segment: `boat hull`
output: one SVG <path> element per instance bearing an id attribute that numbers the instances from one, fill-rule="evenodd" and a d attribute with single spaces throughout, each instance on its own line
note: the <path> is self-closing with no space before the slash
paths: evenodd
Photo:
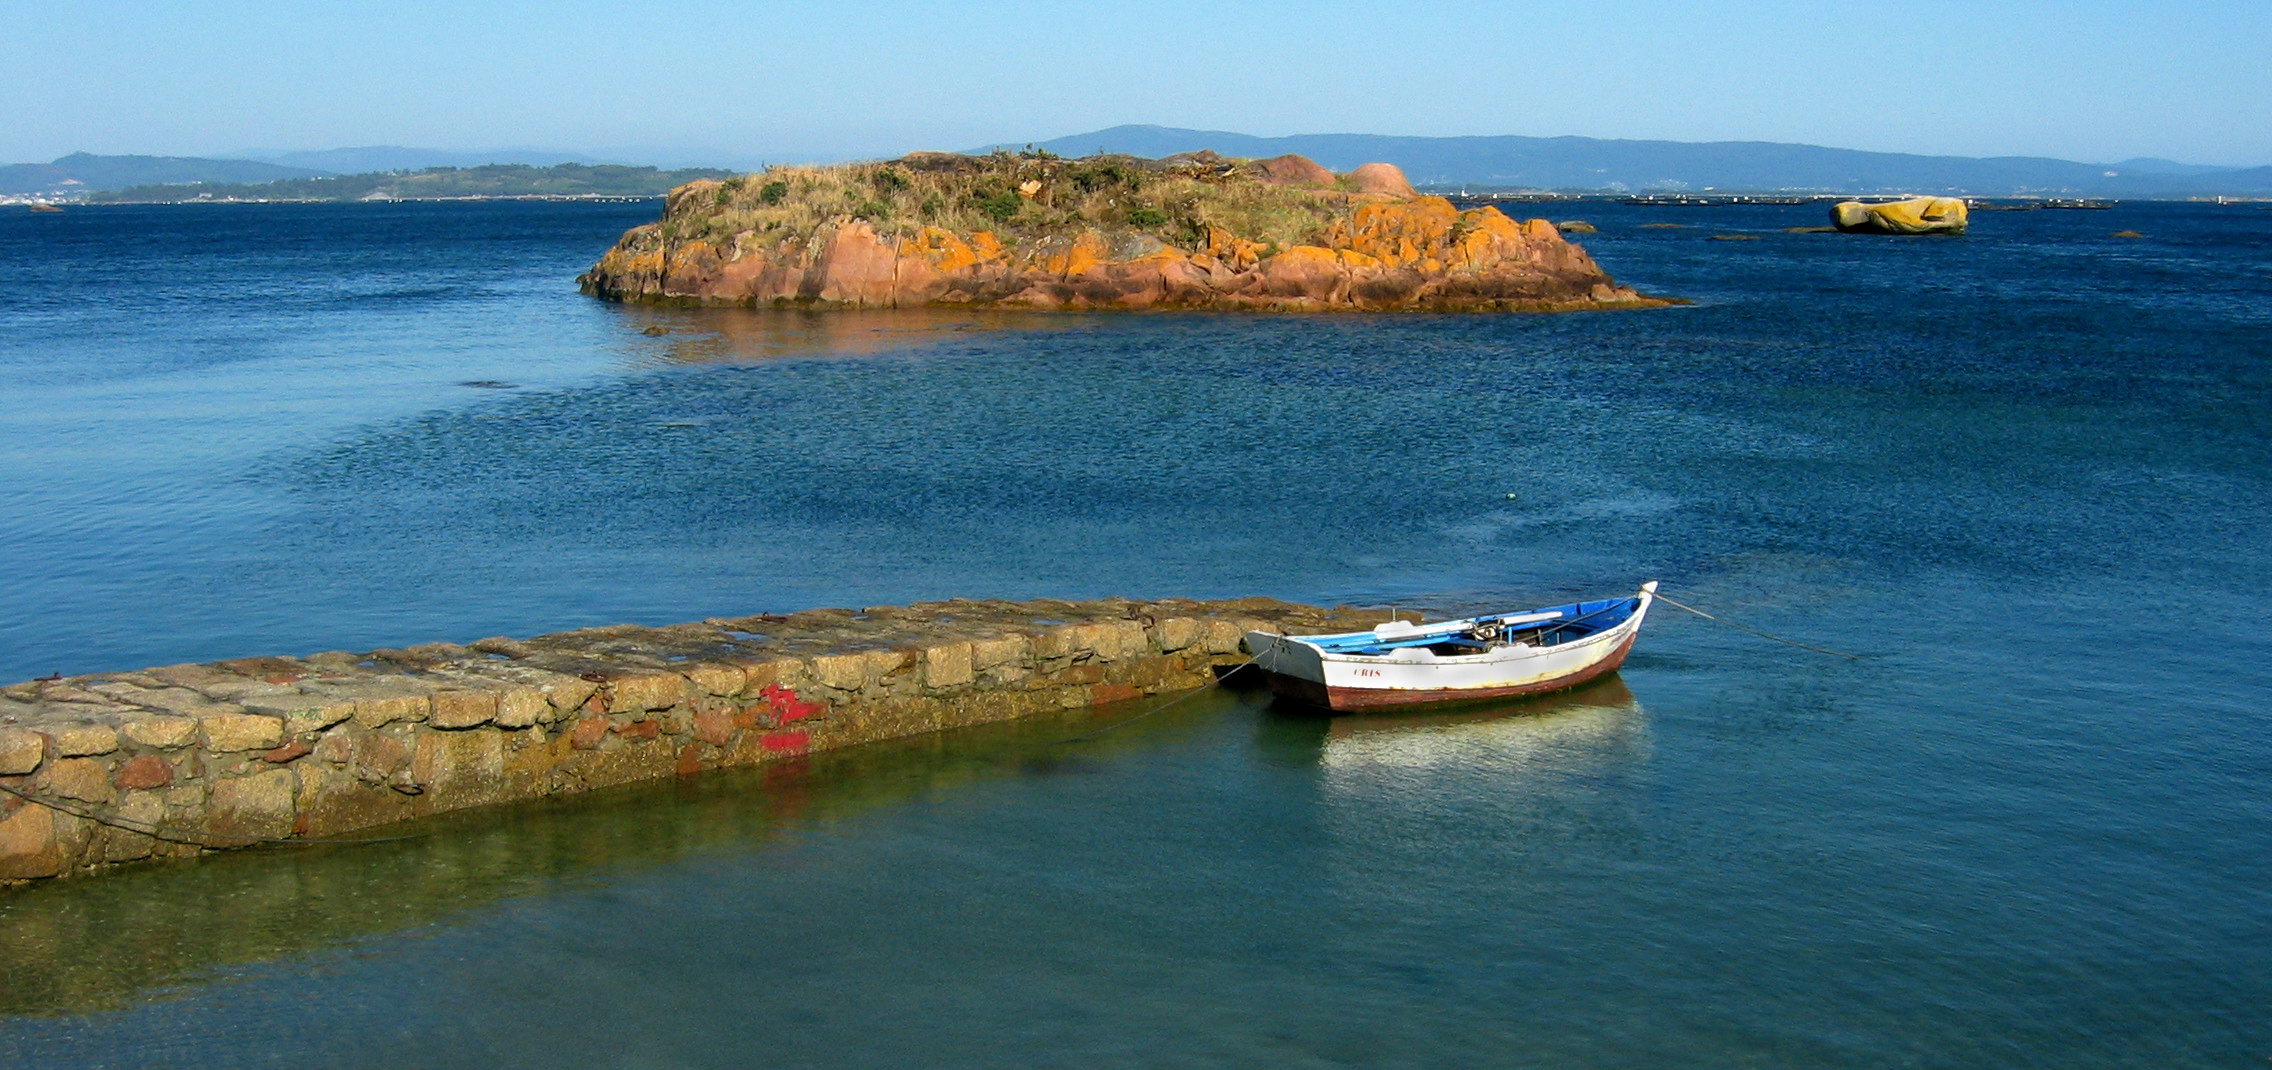
<path id="1" fill-rule="evenodd" d="M 1628 655 L 1655 594 L 1654 582 L 1642 587 L 1628 616 L 1611 626 L 1578 639 L 1546 645 L 1523 642 L 1503 644 L 1475 654 L 1436 653 L 1444 647 L 1429 641 L 1436 635 L 1463 628 L 1476 619 L 1526 622 L 1560 613 L 1594 615 L 1610 603 L 1585 603 L 1529 615 L 1477 618 L 1425 626 L 1385 625 L 1373 632 L 1326 636 L 1291 636 L 1259 631 L 1247 633 L 1246 646 L 1274 692 L 1283 698 L 1336 711 L 1372 710 L 1494 700 L 1566 690 L 1617 671 Z"/>
<path id="2" fill-rule="evenodd" d="M 1339 712 L 1466 703 L 1544 694 L 1570 689 L 1615 672 L 1628 655 L 1636 636 L 1629 633 L 1607 657 L 1573 669 L 1565 674 L 1521 683 L 1464 687 L 1422 688 L 1380 688 L 1330 685 L 1302 677 L 1264 670 L 1264 676 L 1275 694 L 1282 698 Z"/>

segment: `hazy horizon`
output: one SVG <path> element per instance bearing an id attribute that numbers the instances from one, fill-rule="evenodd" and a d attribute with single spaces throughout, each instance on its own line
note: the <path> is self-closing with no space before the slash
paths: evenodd
<path id="1" fill-rule="evenodd" d="M 1940 156 L 2031 156 L 2104 164 L 2148 157 L 2209 166 L 2252 167 L 2272 163 L 2272 71 L 2257 54 L 2272 35 L 2272 5 L 2242 1 L 2016 3 L 1985 10 L 1947 2 L 1912 3 L 1890 24 L 1875 6 L 1762 0 L 1704 7 L 1654 0 L 1587 12 L 1520 3 L 1425 3 L 1386 17 L 1377 7 L 1321 0 L 1290 19 L 1278 7 L 1171 0 L 1143 9 L 903 9 L 895 5 L 678 4 L 661 24 L 628 21 L 612 5 L 484 0 L 444 11 L 355 2 L 293 11 L 205 0 L 162 7 L 96 2 L 65 15 L 50 5 L 1 0 L 0 86 L 11 121 L 0 133 L 0 162 L 40 162 L 73 152 L 220 157 L 391 145 L 464 152 L 515 146 L 668 165 L 838 159 L 1048 139 L 1134 122 L 1271 137 L 1344 131 L 1404 136 L 1563 136 L 1692 142 L 1760 141 Z"/>

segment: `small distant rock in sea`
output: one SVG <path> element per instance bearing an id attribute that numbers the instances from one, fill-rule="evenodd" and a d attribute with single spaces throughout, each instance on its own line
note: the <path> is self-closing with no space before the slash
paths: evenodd
<path id="1" fill-rule="evenodd" d="M 1686 224 L 1667 222 L 1654 222 L 1639 225 L 1643 229 L 1678 229 L 1685 228 Z"/>
<path id="2" fill-rule="evenodd" d="M 1794 227 L 1783 228 L 1783 233 L 1798 234 L 1825 233 L 1836 233 L 1838 228 L 1830 226 L 1798 226 Z"/>
<path id="3" fill-rule="evenodd" d="M 1581 220 L 1570 220 L 1557 223 L 1557 228 L 1567 233 L 1598 233 L 1598 228 L 1589 222 Z"/>
<path id="4" fill-rule="evenodd" d="M 671 333 L 671 328 L 659 325 L 651 325 L 641 330 L 641 334 L 652 337 L 663 336 Z"/>
<path id="5" fill-rule="evenodd" d="M 1756 241 L 1761 240 L 1760 236 L 1747 234 L 1716 234 L 1710 236 L 1709 240 L 1720 241 Z"/>
<path id="6" fill-rule="evenodd" d="M 2113 232 L 2108 236 L 2118 238 L 2125 238 L 2132 239 L 2145 237 L 2142 233 L 2132 230 L 2125 229 Z"/>
<path id="7" fill-rule="evenodd" d="M 473 380 L 471 381 L 463 381 L 459 385 L 472 388 L 493 389 L 512 389 L 518 387 L 515 383 L 495 380 Z"/>

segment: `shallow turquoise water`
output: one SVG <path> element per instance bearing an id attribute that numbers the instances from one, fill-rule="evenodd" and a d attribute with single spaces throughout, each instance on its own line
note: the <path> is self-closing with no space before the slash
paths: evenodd
<path id="1" fill-rule="evenodd" d="M 1903 241 L 1780 233 L 1811 210 L 1586 207 L 1588 246 L 1621 280 L 1699 302 L 1663 312 L 1533 317 L 793 317 L 615 308 L 578 298 L 568 279 L 651 206 L 138 207 L 0 218 L 0 259 L 19 282 L 0 307 L 0 676 L 947 596 L 1246 595 L 1471 608 L 1614 594 L 1652 576 L 1675 598 L 1870 658 L 1842 663 L 1665 614 L 1609 687 L 1448 723 L 1316 721 L 1238 695 L 1204 699 L 1071 749 L 1078 719 L 873 749 L 795 769 L 456 818 L 435 838 L 349 852 L 234 857 L 7 896 L 0 912 L 0 1041 L 45 1066 L 185 1063 L 495 1065 L 1521 1065 L 2233 1065 L 2272 1056 L 2272 866 L 2271 617 L 2258 594 L 2272 516 L 2272 212 L 2195 205 L 1982 215 L 1963 240 Z"/>

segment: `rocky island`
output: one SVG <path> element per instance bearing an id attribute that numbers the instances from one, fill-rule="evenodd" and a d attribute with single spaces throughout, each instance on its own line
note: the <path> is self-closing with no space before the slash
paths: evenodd
<path id="1" fill-rule="evenodd" d="M 815 167 L 780 167 L 734 179 L 692 182 L 670 192 L 661 221 L 632 229 L 578 281 L 586 293 L 616 301 L 792 308 L 992 307 L 1038 309 L 1138 309 L 1532 311 L 1648 307 L 1672 303 L 1619 285 L 1545 219 L 1517 222 L 1491 206 L 1463 211 L 1442 197 L 1419 195 L 1394 165 L 1375 163 L 1338 175 L 1299 155 L 1248 162 L 1201 151 L 1157 160 L 1110 154 L 1072 160 L 1043 152 L 981 156 L 925 152 L 890 161 Z"/>

